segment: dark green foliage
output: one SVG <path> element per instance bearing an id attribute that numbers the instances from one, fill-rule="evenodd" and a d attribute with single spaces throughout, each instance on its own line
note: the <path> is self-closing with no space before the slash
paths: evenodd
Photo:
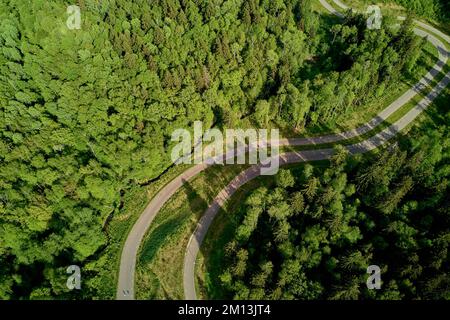
<path id="1" fill-rule="evenodd" d="M 382 0 L 386 3 L 391 2 L 395 2 L 401 5 L 407 9 L 427 18 L 441 20 L 446 22 L 450 22 L 450 2 L 447 0 Z"/>

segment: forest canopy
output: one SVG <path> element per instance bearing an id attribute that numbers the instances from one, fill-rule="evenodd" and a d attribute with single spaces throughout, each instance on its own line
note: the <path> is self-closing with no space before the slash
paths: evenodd
<path id="1" fill-rule="evenodd" d="M 366 100 L 383 94 L 385 88 L 396 84 L 402 71 L 411 69 L 418 57 L 422 43 L 411 31 L 411 20 L 406 20 L 399 31 L 383 26 L 381 30 L 367 30 L 364 16 L 351 14 L 330 29 L 321 28 L 318 15 L 312 10 L 312 0 L 132 0 L 78 0 L 82 18 L 81 30 L 71 30 L 66 27 L 68 1 L 42 0 L 1 0 L 0 8 L 0 298 L 74 297 L 65 287 L 66 267 L 75 263 L 87 270 L 85 288 L 79 295 L 83 298 L 112 298 L 114 292 L 105 288 L 100 277 L 102 270 L 115 267 L 103 254 L 111 241 L 106 226 L 110 216 L 119 214 L 123 194 L 133 186 L 142 185 L 157 178 L 170 166 L 171 132 L 178 128 L 190 128 L 195 120 L 202 120 L 206 126 L 235 127 L 242 118 L 249 118 L 257 125 L 264 126 L 270 121 L 277 125 L 296 129 L 334 121 L 339 114 L 363 107 Z M 291 214 L 280 204 L 270 214 L 284 219 Z M 359 233 L 349 228 L 348 241 L 356 241 Z M 280 226 L 279 239 L 286 239 L 287 225 Z M 338 188 L 345 187 L 344 179 L 339 177 Z M 249 231 L 242 231 L 243 238 Z"/>

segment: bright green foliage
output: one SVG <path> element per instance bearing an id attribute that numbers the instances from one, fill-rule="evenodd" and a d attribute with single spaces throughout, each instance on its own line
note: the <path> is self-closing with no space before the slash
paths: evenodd
<path id="1" fill-rule="evenodd" d="M 407 9 L 412 11 L 420 15 L 428 18 L 442 20 L 448 22 L 450 21 L 450 3 L 446 0 L 383 0 L 383 2 L 395 2 L 401 5 Z"/>
<path id="2" fill-rule="evenodd" d="M 233 127 L 244 117 L 254 112 L 257 123 L 265 127 L 274 115 L 267 88 L 287 84 L 295 75 L 308 55 L 306 36 L 299 26 L 302 18 L 293 13 L 298 1 L 253 1 L 231 0 L 224 1 L 146 0 L 83 0 L 77 2 L 81 10 L 81 30 L 71 30 L 66 26 L 68 2 L 51 0 L 5 0 L 0 3 L 0 263 L 0 297 L 9 298 L 72 297 L 51 271 L 76 264 L 82 267 L 85 290 L 78 293 L 78 298 L 113 298 L 114 292 L 105 293 L 104 288 L 115 284 L 99 284 L 105 268 L 104 253 L 108 243 L 107 224 L 111 216 L 119 214 L 122 202 L 121 196 L 129 189 L 157 178 L 170 165 L 171 133 L 177 128 L 191 128 L 194 121 L 202 120 L 207 128 L 213 124 Z M 250 231 L 258 219 L 256 215 L 247 224 Z M 309 9 L 309 20 L 313 20 Z"/>

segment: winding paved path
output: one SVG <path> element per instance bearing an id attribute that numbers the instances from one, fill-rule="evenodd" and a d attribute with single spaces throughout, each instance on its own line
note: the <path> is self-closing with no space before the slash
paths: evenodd
<path id="1" fill-rule="evenodd" d="M 134 300 L 134 280 L 137 254 L 141 243 L 155 216 L 163 206 L 179 189 L 183 184 L 211 165 L 204 163 L 193 166 L 177 177 L 159 191 L 149 204 L 133 226 L 127 238 L 122 251 L 116 297 L 121 300 Z M 356 129 L 337 134 L 306 138 L 280 139 L 277 144 L 281 146 L 295 146 L 320 144 L 340 141 L 355 137 L 370 131 L 381 123 L 425 88 L 443 68 L 447 61 L 448 54 L 445 45 L 437 38 L 419 29 L 415 29 L 415 33 L 422 37 L 427 36 L 429 41 L 439 50 L 439 59 L 430 71 L 415 85 L 370 121 Z M 225 201 L 242 185 L 258 176 L 260 172 L 260 165 L 254 165 L 237 176 L 219 193 L 200 220 L 197 227 L 189 241 L 185 257 L 183 275 L 184 290 L 186 299 L 196 299 L 195 284 L 195 261 L 201 244 L 212 221 Z M 416 106 L 394 124 L 366 140 L 346 147 L 351 154 L 366 152 L 382 145 L 404 128 L 418 116 L 450 82 L 450 71 Z M 295 163 L 328 159 L 333 155 L 334 149 L 321 149 L 286 153 L 279 155 L 280 165 Z M 341 15 L 324 0 L 318 0 L 333 14 Z M 224 154 L 224 158 L 232 157 L 232 154 Z"/>

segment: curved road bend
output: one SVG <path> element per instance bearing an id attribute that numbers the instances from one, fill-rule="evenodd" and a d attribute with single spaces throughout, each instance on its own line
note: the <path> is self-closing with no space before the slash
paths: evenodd
<path id="1" fill-rule="evenodd" d="M 216 197 L 213 202 L 204 213 L 189 241 L 186 251 L 184 263 L 183 278 L 183 283 L 186 300 L 193 300 L 197 299 L 195 285 L 195 262 L 201 245 L 212 222 L 225 202 L 244 184 L 260 175 L 260 165 L 255 165 L 242 172 L 231 181 Z M 416 106 L 400 119 L 386 129 L 364 141 L 344 147 L 352 154 L 368 152 L 384 144 L 390 139 L 407 126 L 428 107 L 439 94 L 450 82 L 450 71 Z M 334 149 L 322 149 L 318 150 L 313 150 L 285 153 L 280 155 L 280 165 L 330 159 L 334 153 Z M 447 60 L 447 51 L 442 43 L 438 40 L 434 38 L 438 42 L 433 42 L 429 35 L 429 40 L 438 47 L 439 53 L 439 60 L 437 64 L 440 67 L 439 72 Z M 418 90 L 415 85 L 412 89 L 408 90 L 400 99 Z M 335 14 L 337 12 L 323 0 L 319 0 L 322 4 L 326 3 L 325 7 L 330 7 Z M 426 32 L 416 29 L 416 33 L 428 35 Z M 387 114 L 390 106 L 381 112 L 381 114 Z M 357 135 L 360 128 L 350 131 Z M 290 139 L 293 141 L 305 141 L 300 139 Z M 372 121 L 378 121 L 375 117 Z M 434 77 L 438 72 L 433 75 Z"/>
<path id="2" fill-rule="evenodd" d="M 116 295 L 117 299 L 122 299 L 129 300 L 134 299 L 134 283 L 136 259 L 140 244 L 146 232 L 150 226 L 154 218 L 166 201 L 183 185 L 184 181 L 190 180 L 205 169 L 210 165 L 204 163 L 191 167 L 160 190 L 150 202 L 144 211 L 133 226 L 127 238 L 123 248 L 120 263 L 119 277 L 117 291 Z M 402 106 L 409 101 L 421 90 L 432 81 L 436 74 L 438 74 L 447 60 L 447 52 L 444 45 L 437 39 L 429 35 L 427 35 L 432 44 L 438 48 L 439 52 L 439 59 L 430 71 L 414 86 L 371 120 L 367 123 L 356 129 L 341 133 L 309 138 L 301 138 L 281 139 L 277 142 L 281 146 L 291 145 L 296 146 L 303 145 L 320 144 L 339 141 L 358 136 L 369 131 L 379 124 Z M 230 157 L 232 155 L 226 154 L 225 158 Z"/>

